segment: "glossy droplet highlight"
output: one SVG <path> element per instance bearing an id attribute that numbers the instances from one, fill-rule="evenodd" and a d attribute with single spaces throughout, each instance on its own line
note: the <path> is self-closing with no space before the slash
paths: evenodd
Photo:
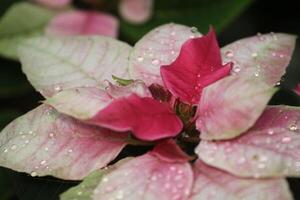
<path id="1" fill-rule="evenodd" d="M 298 129 L 297 125 L 293 124 L 292 124 L 287 128 L 291 131 L 297 131 Z"/>
<path id="2" fill-rule="evenodd" d="M 153 59 L 155 60 L 152 60 L 152 64 L 155 65 L 159 65 L 160 63 L 161 62 L 157 59 Z"/>
<path id="3" fill-rule="evenodd" d="M 229 50 L 225 52 L 225 56 L 228 58 L 232 58 L 234 55 L 232 51 L 230 50 Z"/>

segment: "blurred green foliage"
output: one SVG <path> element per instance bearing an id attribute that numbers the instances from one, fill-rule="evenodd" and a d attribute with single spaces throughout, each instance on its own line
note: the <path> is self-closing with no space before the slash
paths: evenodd
<path id="1" fill-rule="evenodd" d="M 232 20 L 246 8 L 253 0 L 171 0 L 155 0 L 155 6 L 154 13 L 152 19 L 148 22 L 142 25 L 132 25 L 122 20 L 121 27 L 121 33 L 123 37 L 127 39 L 132 43 L 136 42 L 138 40 L 145 34 L 150 30 L 162 24 L 171 22 L 184 24 L 189 26 L 193 26 L 197 27 L 200 32 L 205 33 L 211 24 L 219 32 Z"/>

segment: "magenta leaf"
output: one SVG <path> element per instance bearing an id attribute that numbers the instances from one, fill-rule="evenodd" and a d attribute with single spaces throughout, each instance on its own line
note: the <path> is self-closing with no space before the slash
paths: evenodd
<path id="1" fill-rule="evenodd" d="M 189 39 L 201 36 L 202 35 L 196 32 L 195 33 L 195 29 L 185 26 L 176 24 L 168 24 L 158 27 L 151 31 L 142 38 L 135 46 L 133 51 L 130 56 L 130 64 L 129 71 L 133 79 L 140 79 L 144 81 L 148 86 L 154 83 L 158 84 L 163 85 L 160 73 L 160 67 L 163 65 L 168 65 L 174 61 L 178 55 L 182 45 L 185 42 Z"/>
<path id="2" fill-rule="evenodd" d="M 135 24 L 140 24 L 145 22 L 150 19 L 150 18 L 152 14 L 153 4 L 153 0 L 121 0 L 120 3 L 119 7 L 119 11 L 122 17 L 129 22 Z"/>
<path id="3" fill-rule="evenodd" d="M 229 74 L 232 66 L 230 63 L 223 66 L 220 53 L 220 49 L 217 42 L 216 36 L 212 28 L 208 34 L 200 38 L 191 39 L 184 43 L 182 47 L 179 55 L 173 63 L 169 65 L 162 66 L 161 71 L 161 75 L 163 79 L 165 85 L 167 89 L 169 89 L 174 96 L 179 98 L 183 102 L 191 104 L 198 104 L 203 88 L 221 79 Z"/>
<path id="4" fill-rule="evenodd" d="M 296 41 L 296 37 L 292 35 L 280 33 L 271 33 L 269 34 L 265 34 L 263 35 L 259 34 L 256 36 L 243 39 L 237 41 L 222 48 L 222 56 L 224 62 L 233 62 L 234 66 L 232 72 L 232 73 L 246 78 L 253 77 L 257 79 L 261 80 L 271 86 L 278 84 L 282 76 L 285 72 L 285 70 L 289 63 L 295 46 Z"/>
<path id="5" fill-rule="evenodd" d="M 237 76 L 232 76 L 221 80 L 211 85 L 204 89 L 198 108 L 197 113 L 198 119 L 197 117 L 196 125 L 197 129 L 201 131 L 200 137 L 205 140 L 222 139 L 228 139 L 233 138 L 243 133 L 251 127 L 259 117 L 265 108 L 268 102 L 276 90 L 272 87 L 267 85 L 259 80 L 247 79 Z"/>
<path id="6" fill-rule="evenodd" d="M 254 178 L 265 177 L 300 176 L 300 107 L 278 106 L 269 106 L 251 129 L 236 139 L 216 142 L 202 140 L 196 150 L 196 151 L 200 158 L 202 160 L 208 164 L 225 170 L 236 175 L 246 177 L 256 177 Z"/>
<path id="7" fill-rule="evenodd" d="M 70 90 L 66 90 L 59 93 L 46 101 L 46 103 L 56 108 L 58 111 L 84 121 L 91 124 L 100 126 L 123 132 L 128 131 L 132 131 L 134 136 L 140 139 L 147 140 L 153 140 L 176 136 L 182 130 L 182 123 L 180 120 L 172 110 L 168 104 L 162 103 L 148 96 L 151 94 L 141 82 L 134 82 L 133 84 L 124 87 L 110 86 L 107 90 L 107 92 L 94 88 L 78 88 Z"/>
<path id="8" fill-rule="evenodd" d="M 78 180 L 82 179 L 94 170 L 104 167 L 115 158 L 126 144 L 127 135 L 121 135 L 109 130 L 104 129 L 93 126 L 86 125 L 69 117 L 60 114 L 49 106 L 43 105 L 17 119 L 7 126 L 0 134 L 0 165 L 17 171 L 30 173 L 33 176 L 40 176 L 51 175 L 59 178 L 71 180 Z"/>
<path id="9" fill-rule="evenodd" d="M 46 29 L 46 35 L 55 36 L 59 36 L 82 35 L 101 35 L 113 37 L 117 37 L 119 24 L 118 20 L 113 16 L 109 14 L 97 12 L 89 11 L 91 12 L 83 11 L 68 11 L 59 14 L 53 18 L 49 24 Z"/>
<path id="10" fill-rule="evenodd" d="M 229 174 L 223 171 L 208 166 L 202 162 L 198 160 L 194 166 L 194 172 L 195 180 L 190 200 L 242 200 L 240 199 L 247 200 L 291 200 L 293 199 L 288 186 L 287 182 L 283 178 L 275 179 L 277 178 L 269 179 L 250 179 L 240 178 Z"/>
<path id="11" fill-rule="evenodd" d="M 300 96 L 300 83 L 299 83 L 294 90 L 294 92 Z"/>
<path id="12" fill-rule="evenodd" d="M 193 173 L 190 164 L 186 162 L 183 163 L 169 162 L 160 159 L 150 153 L 133 159 L 132 159 L 118 166 L 103 176 L 102 180 L 98 186 L 94 191 L 93 199 L 99 199 L 103 200 L 112 199 L 122 199 L 139 200 L 143 199 L 175 200 L 187 200 L 190 193 L 193 181 Z"/>
<path id="13" fill-rule="evenodd" d="M 133 93 L 132 95 L 114 100 L 112 103 L 102 110 L 95 116 L 89 120 L 89 122 L 100 126 L 112 129 L 116 131 L 132 131 L 135 136 L 140 139 L 145 140 L 155 140 L 170 137 L 176 136 L 181 130 L 183 126 L 181 121 L 167 104 L 160 103 L 160 102 L 149 97 L 140 97 Z"/>

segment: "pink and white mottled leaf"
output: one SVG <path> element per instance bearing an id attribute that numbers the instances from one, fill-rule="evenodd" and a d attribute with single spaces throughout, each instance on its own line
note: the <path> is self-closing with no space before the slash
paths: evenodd
<path id="1" fill-rule="evenodd" d="M 60 8 L 65 6 L 71 3 L 71 0 L 34 0 L 35 2 L 48 7 L 53 8 Z"/>
<path id="2" fill-rule="evenodd" d="M 273 33 L 268 34 L 260 35 L 239 40 L 222 48 L 223 62 L 234 62 L 234 67 L 232 73 L 246 78 L 250 77 L 254 77 L 258 79 L 263 81 L 269 85 L 273 86 L 280 81 L 281 77 L 285 74 L 285 70 L 289 63 L 295 46 L 296 38 L 294 35 L 279 33 L 275 34 Z"/>
<path id="3" fill-rule="evenodd" d="M 128 59 L 131 49 L 129 45 L 113 39 L 99 36 L 89 37 L 84 37 L 75 36 L 71 37 L 62 37 L 58 38 L 52 37 L 42 37 L 30 39 L 23 42 L 19 49 L 19 56 L 22 64 L 22 68 L 27 77 L 36 90 L 40 91 L 45 97 L 49 97 L 64 89 L 89 86 L 103 88 L 105 84 L 102 82 L 105 80 L 112 80 L 111 76 L 114 75 L 125 78 L 128 77 L 127 71 L 128 63 Z"/>
<path id="4" fill-rule="evenodd" d="M 186 153 L 182 151 L 178 145 L 176 144 L 174 140 L 169 139 L 160 143 L 156 146 L 155 147 L 151 153 L 152 154 L 156 156 L 162 160 L 169 162 L 180 162 L 184 163 L 189 161 L 190 159 L 190 158 Z"/>
<path id="5" fill-rule="evenodd" d="M 160 73 L 160 66 L 169 64 L 173 62 L 179 54 L 182 44 L 191 38 L 201 36 L 201 34 L 195 32 L 193 28 L 190 28 L 186 26 L 175 24 L 167 24 L 159 27 L 153 30 L 147 34 L 136 44 L 132 53 L 130 57 L 130 66 L 129 68 L 132 78 L 136 79 L 140 79 L 144 81 L 148 86 L 154 83 L 158 84 L 163 85 Z"/>
<path id="6" fill-rule="evenodd" d="M 232 76 L 221 80 L 211 85 L 204 89 L 198 108 L 197 113 L 198 119 L 197 117 L 196 125 L 197 129 L 201 131 L 200 137 L 205 140 L 220 139 L 227 139 L 234 138 L 250 128 L 260 116 L 276 89 L 273 88 L 258 80 L 248 79 L 241 78 L 237 76 Z"/>
<path id="7" fill-rule="evenodd" d="M 291 200 L 293 199 L 288 186 L 286 180 L 273 178 L 274 179 L 251 179 L 239 178 L 235 176 L 229 174 L 223 171 L 210 167 L 206 165 L 202 162 L 198 160 L 194 166 L 194 174 L 195 180 L 191 196 L 189 200 L 242 200 L 240 199 L 247 200 Z"/>
<path id="8" fill-rule="evenodd" d="M 60 114 L 49 106 L 43 105 L 15 120 L 2 131 L 0 135 L 0 165 L 17 171 L 29 173 L 33 176 L 40 176 L 51 175 L 59 178 L 71 180 L 80 180 L 93 171 L 104 167 L 115 158 L 126 144 L 126 134 L 120 135 L 108 130 L 86 125 L 66 116 Z"/>
<path id="9" fill-rule="evenodd" d="M 102 181 L 94 191 L 93 200 L 121 199 L 140 200 L 157 200 L 155 199 L 164 200 L 186 200 L 191 190 L 193 182 L 193 175 L 191 167 L 189 163 L 167 162 L 158 158 L 150 153 L 133 159 L 112 170 L 110 172 L 103 176 Z"/>
<path id="10" fill-rule="evenodd" d="M 221 59 L 220 51 L 214 30 L 212 28 L 208 34 L 200 38 L 191 39 L 185 42 L 182 46 L 179 55 L 174 62 L 169 65 L 165 65 L 161 67 L 161 74 L 164 84 L 169 91 L 176 97 L 178 97 L 182 101 L 189 104 L 195 104 L 199 103 L 200 98 L 203 88 L 223 78 L 229 74 L 231 69 L 232 64 L 230 63 L 223 66 Z"/>
<path id="11" fill-rule="evenodd" d="M 104 90 L 98 88 L 92 87 L 80 87 L 73 89 L 64 90 L 49 98 L 44 102 L 50 105 L 60 112 L 81 120 L 88 120 L 92 118 L 99 112 L 106 107 L 115 99 L 129 96 L 134 93 L 142 97 L 152 97 L 148 89 L 143 82 L 139 81 L 134 81 L 133 83 L 127 86 L 116 86 L 108 82 L 108 87 Z"/>
<path id="12" fill-rule="evenodd" d="M 108 106 L 111 102 L 113 100 L 110 95 L 108 95 L 106 91 L 93 87 L 79 87 L 79 88 L 64 90 L 51 97 L 47 99 L 44 103 L 52 106 L 61 113 L 66 114 L 80 120 L 87 120 L 91 118 L 97 114 L 101 110 Z"/>
<path id="13" fill-rule="evenodd" d="M 294 92 L 300 96 L 300 83 L 299 83 L 294 90 Z"/>
<path id="14" fill-rule="evenodd" d="M 176 136 L 182 128 L 183 124 L 169 106 L 168 104 L 164 104 L 148 96 L 150 94 L 138 89 L 140 93 L 147 96 L 138 96 L 138 93 L 132 91 L 127 94 L 115 90 L 122 90 L 121 88 L 115 89 L 111 88 L 116 86 L 110 86 L 110 93 L 105 92 L 96 88 L 78 88 L 70 90 L 66 90 L 59 93 L 46 101 L 46 103 L 57 109 L 58 111 L 84 121 L 91 124 L 123 132 L 126 131 L 132 131 L 137 138 L 147 140 L 154 140 L 163 138 Z M 114 98 L 108 94 L 113 94 L 116 98 Z M 126 86 L 125 91 L 130 90 Z"/>
<path id="15" fill-rule="evenodd" d="M 46 29 L 45 34 L 51 36 L 59 36 L 82 35 L 100 35 L 113 37 L 117 37 L 119 24 L 118 19 L 113 16 L 109 14 L 91 11 L 87 12 L 88 11 L 66 11 L 68 12 L 61 13 L 57 15 L 51 20 Z"/>
<path id="16" fill-rule="evenodd" d="M 153 0 L 121 0 L 119 6 L 119 11 L 121 16 L 127 21 L 134 24 L 139 24 L 144 23 L 149 20 L 152 14 L 153 4 L 154 3 Z"/>
<path id="17" fill-rule="evenodd" d="M 183 125 L 179 117 L 177 117 L 173 110 L 172 110 L 168 104 L 161 103 L 153 98 L 147 97 L 140 97 L 135 94 L 133 94 L 127 97 L 123 97 L 115 100 L 105 108 L 98 112 L 94 117 L 89 120 L 90 123 L 94 124 L 117 131 L 132 131 L 134 136 L 140 139 L 149 141 L 176 136 L 180 132 L 183 127 Z"/>
<path id="18" fill-rule="evenodd" d="M 201 141 L 196 150 L 197 153 L 202 160 L 208 164 L 227 171 L 238 176 L 259 178 L 260 177 L 272 177 L 293 176 L 300 177 L 300 107 L 276 106 L 269 106 L 251 129 L 239 137 L 232 140 L 215 142 L 207 141 Z"/>

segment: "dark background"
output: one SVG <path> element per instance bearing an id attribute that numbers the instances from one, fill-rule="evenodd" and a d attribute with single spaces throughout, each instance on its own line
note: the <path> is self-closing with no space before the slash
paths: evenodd
<path id="1" fill-rule="evenodd" d="M 241 38 L 254 35 L 259 32 L 263 33 L 270 32 L 285 32 L 300 36 L 300 9 L 299 2 L 295 0 L 276 1 L 268 0 L 256 0 L 227 26 L 219 35 L 219 41 L 222 46 Z M 38 105 L 38 101 L 42 99 L 38 93 L 34 92 L 33 88 L 29 85 L 21 71 L 18 63 L 4 59 L 0 59 L 0 65 L 1 69 L 9 67 L 7 70 L 2 70 L 0 76 L 0 84 L 4 85 L 10 94 L 16 88 L 24 88 L 24 94 L 12 95 L 9 97 L 0 97 L 0 113 L 9 113 L 5 117 L 0 118 L 0 128 L 18 115 L 22 114 Z M 8 178 L 11 182 L 0 183 L 0 194 L 2 188 L 6 188 L 10 189 L 6 197 L 0 197 L 0 200 L 18 199 L 17 196 L 22 196 L 21 200 L 53 200 L 58 199 L 58 194 L 75 183 L 68 183 L 50 178 L 32 178 L 26 175 L 6 170 L 4 175 L 2 168 L 0 179 Z M 292 61 L 288 69 L 280 90 L 271 101 L 271 104 L 284 104 L 300 106 L 300 101 L 298 96 L 291 91 L 300 80 L 300 43 L 298 40 Z M 300 179 L 289 179 L 290 186 L 296 200 L 300 200 Z M 6 81 L 9 77 L 10 81 Z"/>

